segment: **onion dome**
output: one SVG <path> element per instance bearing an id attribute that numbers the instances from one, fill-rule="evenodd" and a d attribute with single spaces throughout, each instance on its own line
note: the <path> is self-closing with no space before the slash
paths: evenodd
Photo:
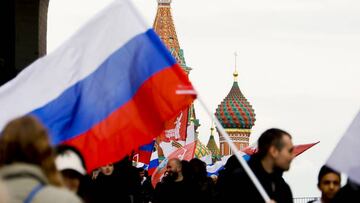
<path id="1" fill-rule="evenodd" d="M 211 126 L 211 134 L 209 140 L 207 144 L 207 148 L 211 151 L 212 155 L 213 163 L 216 160 L 220 160 L 221 157 L 219 148 L 218 147 L 215 141 L 214 135 L 213 134 L 214 130 L 214 126 Z"/>
<path id="2" fill-rule="evenodd" d="M 238 74 L 235 69 L 234 75 L 234 81 L 231 90 L 225 98 L 220 104 L 216 110 L 215 115 L 220 122 L 224 128 L 248 129 L 251 129 L 254 124 L 255 120 L 255 115 L 254 110 L 242 93 L 238 85 L 237 78 Z"/>
<path id="3" fill-rule="evenodd" d="M 195 151 L 194 155 L 195 157 L 200 159 L 204 157 L 210 155 L 211 157 L 211 151 L 203 144 L 198 140 L 195 141 L 197 142 L 196 145 Z"/>

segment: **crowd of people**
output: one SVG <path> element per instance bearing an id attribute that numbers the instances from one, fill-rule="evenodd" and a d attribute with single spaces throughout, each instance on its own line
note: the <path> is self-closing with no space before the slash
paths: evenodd
<path id="1" fill-rule="evenodd" d="M 204 202 L 208 203 L 223 202 L 264 202 L 264 200 L 235 156 L 230 157 L 218 177 L 207 177 L 206 164 L 197 158 L 188 161 L 180 160 L 176 158 L 168 160 L 165 173 L 160 182 L 154 188 L 146 170 L 133 166 L 131 158 L 127 157 L 118 162 L 104 166 L 88 174 L 80 152 L 73 147 L 61 145 L 54 149 L 50 143 L 47 131 L 34 117 L 24 116 L 8 123 L 0 134 L 0 203 L 14 203 L 21 202 L 32 203 L 50 202 L 54 203 L 71 202 L 83 202 L 87 203 L 108 202 L 135 203 L 178 203 Z M 258 140 L 258 151 L 249 159 L 248 164 L 270 198 L 270 202 L 285 203 L 293 202 L 293 197 L 291 189 L 282 176 L 284 172 L 290 169 L 291 162 L 294 157 L 292 139 L 290 134 L 282 130 L 273 128 L 265 131 Z M 360 186 L 349 179 L 347 184 L 341 188 L 341 174 L 325 166 L 320 169 L 318 180 L 318 187 L 321 192 L 320 199 L 312 201 L 324 203 L 333 202 L 360 202 Z"/>

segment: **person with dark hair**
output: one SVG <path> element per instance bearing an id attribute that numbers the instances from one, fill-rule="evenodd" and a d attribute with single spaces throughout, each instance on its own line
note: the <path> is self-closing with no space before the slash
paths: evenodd
<path id="1" fill-rule="evenodd" d="M 215 187 L 215 185 L 212 179 L 213 178 L 208 177 L 207 174 L 206 167 L 206 163 L 201 160 L 197 158 L 192 158 L 189 163 L 191 172 L 190 183 L 192 190 L 193 203 L 194 202 L 204 202 L 209 203 L 213 202 L 213 195 Z"/>
<path id="2" fill-rule="evenodd" d="M 293 198 L 291 190 L 287 183 L 284 180 L 282 176 L 283 172 L 289 170 L 291 162 L 294 157 L 293 150 L 294 149 L 290 134 L 280 129 L 273 128 L 265 131 L 258 140 L 258 151 L 250 159 L 248 163 L 250 167 L 269 196 L 272 200 L 278 203 L 289 203 L 293 202 Z M 232 156 L 228 160 L 223 171 L 219 175 L 218 179 L 216 196 L 217 202 L 231 202 L 235 199 L 240 199 L 245 202 L 259 203 L 263 203 L 264 200 L 251 180 L 245 171 L 241 166 L 236 157 Z"/>
<path id="3" fill-rule="evenodd" d="M 318 200 L 309 201 L 308 203 L 330 203 L 340 189 L 341 179 L 341 174 L 330 168 L 326 166 L 322 166 L 319 172 L 318 178 L 318 182 L 317 186 L 321 192 L 321 198 Z"/>
<path id="4" fill-rule="evenodd" d="M 141 187 L 140 185 L 140 197 L 141 203 L 148 203 L 152 202 L 153 197 L 154 189 L 151 182 L 151 178 L 148 175 L 147 170 L 146 170 L 143 168 L 138 168 L 139 175 Z"/>
<path id="5" fill-rule="evenodd" d="M 128 203 L 141 203 L 140 184 L 140 177 L 137 168 L 132 165 L 132 161 L 130 156 L 126 156 L 126 157 L 119 161 L 112 164 L 108 164 L 94 171 L 96 175 L 91 176 L 87 176 L 87 188 L 83 189 L 84 197 L 86 203 L 100 203 L 104 202 L 109 203 L 115 202 Z"/>
<path id="6" fill-rule="evenodd" d="M 156 184 L 154 195 L 153 203 L 170 203 L 168 202 L 177 203 L 181 203 L 192 202 L 191 191 L 191 187 L 189 187 L 188 181 L 184 179 L 182 172 L 182 163 L 178 158 L 173 158 L 168 161 L 166 167 L 166 171 L 164 176 L 160 182 Z"/>
<path id="7" fill-rule="evenodd" d="M 71 203 L 82 202 L 77 196 L 64 188 L 60 174 L 57 170 L 55 164 L 55 154 L 53 149 L 50 144 L 48 135 L 46 129 L 42 126 L 38 120 L 30 116 L 24 116 L 8 123 L 2 132 L 0 138 L 0 175 L 6 185 L 10 195 L 10 202 L 30 202 L 37 203 L 42 202 L 63 203 L 73 202 Z"/>
<path id="8" fill-rule="evenodd" d="M 185 181 L 188 181 L 191 177 L 191 173 L 192 173 L 189 161 L 185 160 L 181 160 L 181 169 L 182 175 Z"/>

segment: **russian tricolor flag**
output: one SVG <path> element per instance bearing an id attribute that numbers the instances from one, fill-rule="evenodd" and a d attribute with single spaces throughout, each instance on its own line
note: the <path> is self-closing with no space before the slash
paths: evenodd
<path id="1" fill-rule="evenodd" d="M 148 172 L 149 176 L 151 176 L 159 165 L 158 152 L 156 149 L 151 155 L 150 162 L 148 166 Z"/>
<path id="2" fill-rule="evenodd" d="M 182 70 L 154 32 L 148 27 L 128 0 L 116 0 L 94 18 L 54 52 L 38 60 L 29 66 L 14 79 L 0 88 L 0 131 L 9 120 L 20 116 L 30 114 L 38 117 L 49 130 L 51 141 L 54 145 L 65 143 L 76 147 L 84 156 L 88 171 L 109 163 L 119 160 L 140 146 L 149 142 L 164 130 L 164 123 L 175 116 L 195 99 L 195 94 L 186 74 Z"/>
<path id="3" fill-rule="evenodd" d="M 139 147 L 137 151 L 135 151 L 135 155 L 133 157 L 133 161 L 138 162 L 145 163 L 143 164 L 149 165 L 151 157 L 153 152 L 155 142 L 154 140 L 147 144 L 143 145 Z"/>

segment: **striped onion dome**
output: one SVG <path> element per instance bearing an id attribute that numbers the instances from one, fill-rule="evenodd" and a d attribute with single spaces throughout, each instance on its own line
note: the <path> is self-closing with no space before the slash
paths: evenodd
<path id="1" fill-rule="evenodd" d="M 195 154 L 194 155 L 195 157 L 200 159 L 201 158 L 206 156 L 211 155 L 211 151 L 203 144 L 198 140 L 196 140 L 197 144 L 196 142 Z"/>
<path id="2" fill-rule="evenodd" d="M 236 70 L 233 75 L 235 79 L 232 87 L 230 91 L 223 101 L 219 104 L 217 109 L 215 115 L 220 122 L 224 128 L 250 129 L 251 129 L 254 124 L 255 120 L 255 114 L 254 110 L 250 104 L 244 96 L 240 90 L 237 80 L 238 74 Z"/>

